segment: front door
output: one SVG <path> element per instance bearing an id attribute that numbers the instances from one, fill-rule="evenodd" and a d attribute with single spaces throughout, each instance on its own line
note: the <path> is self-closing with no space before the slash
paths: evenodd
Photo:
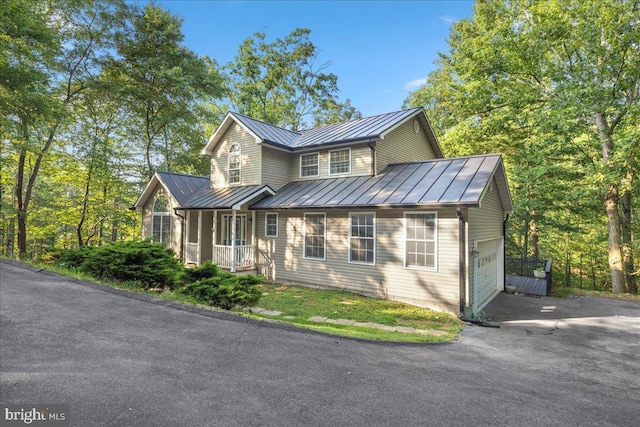
<path id="1" fill-rule="evenodd" d="M 247 214 L 236 214 L 235 231 L 235 246 L 242 246 L 246 245 L 247 233 Z M 233 215 L 223 215 L 222 231 L 223 245 L 228 246 L 232 246 L 232 230 L 231 226 L 233 219 Z"/>

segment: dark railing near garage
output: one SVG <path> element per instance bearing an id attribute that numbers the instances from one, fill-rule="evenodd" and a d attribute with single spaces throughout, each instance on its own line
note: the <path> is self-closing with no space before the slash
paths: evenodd
<path id="1" fill-rule="evenodd" d="M 552 278 L 552 274 L 551 270 L 552 264 L 552 260 L 536 259 L 526 258 L 506 257 L 506 274 L 515 276 L 524 277 L 535 278 L 534 270 L 544 270 L 546 273 L 545 279 L 541 279 L 546 281 L 546 291 L 548 296 L 550 294 Z"/>

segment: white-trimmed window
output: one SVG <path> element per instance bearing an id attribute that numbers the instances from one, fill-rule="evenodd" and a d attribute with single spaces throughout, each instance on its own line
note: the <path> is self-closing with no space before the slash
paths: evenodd
<path id="1" fill-rule="evenodd" d="M 278 237 L 278 213 L 265 213 L 265 237 Z"/>
<path id="2" fill-rule="evenodd" d="M 300 177 L 315 177 L 319 176 L 319 153 L 314 153 L 304 154 L 300 155 Z"/>
<path id="3" fill-rule="evenodd" d="M 363 213 L 349 213 L 350 220 L 349 257 L 349 262 L 354 263 L 375 264 L 375 237 L 376 233 L 375 226 L 375 213 L 361 212 Z"/>
<path id="4" fill-rule="evenodd" d="M 351 174 L 351 148 L 345 148 L 347 149 L 333 150 L 329 151 L 329 175 L 344 174 Z"/>
<path id="5" fill-rule="evenodd" d="M 428 212 L 404 212 L 405 244 L 405 267 L 432 270 L 436 270 L 437 260 L 437 217 L 436 213 Z"/>
<path id="6" fill-rule="evenodd" d="M 304 258 L 309 259 L 326 260 L 326 213 L 304 213 Z"/>
<path id="7" fill-rule="evenodd" d="M 237 143 L 233 143 L 229 149 L 228 164 L 228 180 L 229 184 L 239 184 L 241 181 L 241 146 Z"/>
<path id="8" fill-rule="evenodd" d="M 152 240 L 155 242 L 160 242 L 170 244 L 171 242 L 171 214 L 169 210 L 169 204 L 166 196 L 160 196 L 155 201 L 153 206 L 152 223 Z"/>

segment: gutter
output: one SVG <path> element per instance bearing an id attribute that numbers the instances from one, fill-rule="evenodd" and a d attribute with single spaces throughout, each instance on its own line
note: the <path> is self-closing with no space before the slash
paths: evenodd
<path id="1" fill-rule="evenodd" d="M 181 227 L 180 248 L 180 257 L 184 264 L 184 248 L 185 226 L 185 216 L 180 215 L 177 208 L 174 208 L 174 214 L 179 217 L 181 218 Z"/>

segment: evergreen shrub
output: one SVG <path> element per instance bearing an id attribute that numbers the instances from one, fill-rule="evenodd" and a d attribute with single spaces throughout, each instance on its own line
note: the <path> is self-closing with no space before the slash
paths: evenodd
<path id="1" fill-rule="evenodd" d="M 261 295 L 256 285 L 260 283 L 262 279 L 261 276 L 251 275 L 247 275 L 237 276 L 219 269 L 217 273 L 214 277 L 207 277 L 187 284 L 178 291 L 181 293 L 191 297 L 202 303 L 219 307 L 225 309 L 230 309 L 237 306 L 242 307 L 248 307 L 256 305 Z"/>
<path id="2" fill-rule="evenodd" d="M 154 287 L 168 287 L 173 289 L 177 283 L 177 278 L 183 272 L 184 268 L 171 249 L 167 249 L 163 243 L 154 243 L 149 240 L 137 241 L 118 242 L 98 247 L 87 247 L 80 249 L 64 251 L 59 263 L 68 268 L 76 268 L 99 279 L 104 278 L 124 282 L 136 282 L 146 289 Z"/>

